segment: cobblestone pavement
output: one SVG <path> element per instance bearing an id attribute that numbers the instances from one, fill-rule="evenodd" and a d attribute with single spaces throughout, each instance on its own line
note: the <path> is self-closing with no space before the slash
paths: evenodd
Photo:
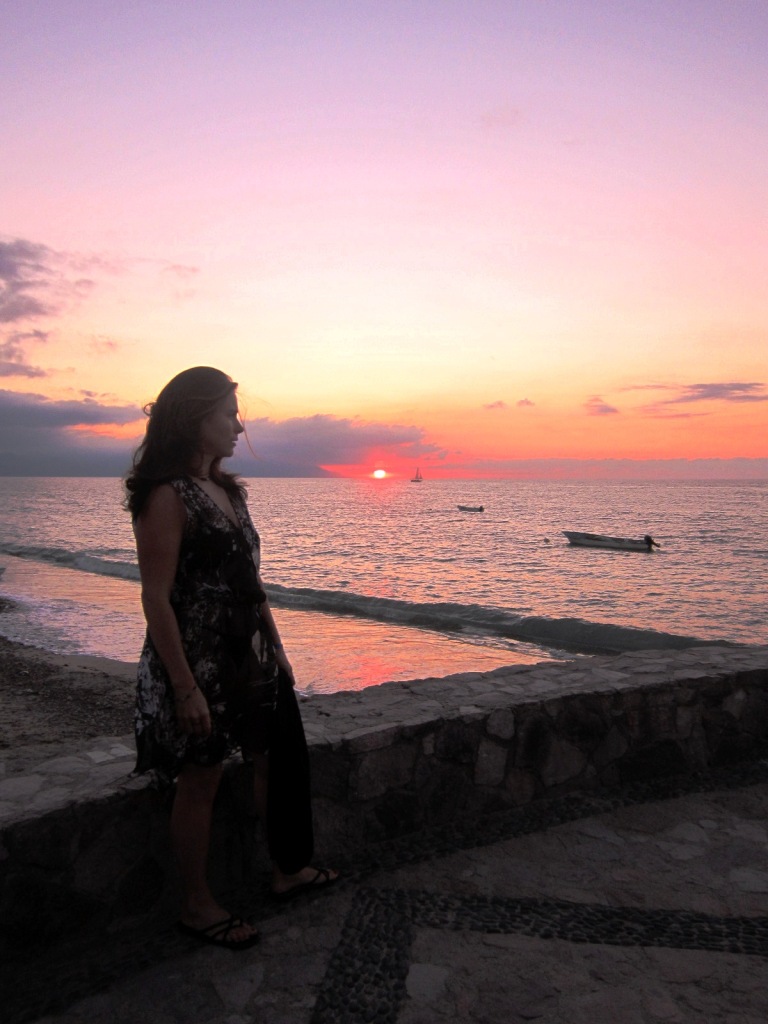
<path id="1" fill-rule="evenodd" d="M 5 1024 L 116 1024 L 190 1022 L 197 1024 L 399 1024 L 566 1022 L 570 1024 L 763 1024 L 768 1018 L 768 824 L 768 762 L 758 762 L 682 785 L 665 783 L 618 795 L 555 801 L 374 849 L 330 891 L 284 906 L 269 902 L 263 885 L 230 896 L 259 923 L 261 945 L 241 953 L 203 947 L 174 933 L 171 922 L 147 936 L 129 932 L 109 940 L 40 954 L 35 962 L 6 963 L 7 978 L 0 996 Z"/>

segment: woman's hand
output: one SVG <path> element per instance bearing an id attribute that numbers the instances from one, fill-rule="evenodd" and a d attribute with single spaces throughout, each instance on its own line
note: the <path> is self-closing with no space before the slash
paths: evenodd
<path id="1" fill-rule="evenodd" d="M 207 737 L 211 732 L 211 719 L 209 706 L 201 690 L 196 685 L 194 689 L 176 695 L 175 700 L 176 715 L 179 726 L 183 733 L 193 736 Z"/>
<path id="2" fill-rule="evenodd" d="M 292 667 L 283 647 L 281 645 L 275 652 L 275 659 L 278 666 L 289 678 L 293 687 L 295 687 L 296 683 L 294 673 Z"/>

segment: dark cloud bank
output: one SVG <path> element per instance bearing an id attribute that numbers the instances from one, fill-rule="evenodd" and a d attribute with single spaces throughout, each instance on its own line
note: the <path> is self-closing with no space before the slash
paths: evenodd
<path id="1" fill-rule="evenodd" d="M 240 440 L 239 453 L 229 465 L 244 477 L 319 477 L 332 475 L 321 466 L 365 464 L 372 450 L 389 453 L 391 457 L 435 465 L 435 477 L 442 472 L 460 471 L 467 476 L 499 475 L 527 479 L 694 479 L 699 478 L 768 479 L 768 459 L 585 460 L 563 459 L 480 461 L 471 465 L 451 461 L 449 454 L 426 442 L 419 427 L 383 424 L 319 415 L 278 422 L 265 418 L 247 421 L 252 453 L 245 440 Z M 140 438 L 141 425 L 135 438 L 117 440 L 76 428 L 125 425 L 143 419 L 138 407 L 106 404 L 90 393 L 72 400 L 54 401 L 37 394 L 23 394 L 0 390 L 0 476 L 123 476 L 130 463 L 131 455 Z"/>
<path id="2" fill-rule="evenodd" d="M 143 419 L 138 407 L 103 404 L 91 395 L 68 401 L 52 401 L 41 395 L 0 390 L 0 475 L 117 476 L 124 474 L 144 429 L 139 425 L 135 439 L 117 440 L 76 428 L 123 425 Z M 436 447 L 425 442 L 420 427 L 383 424 L 318 415 L 277 422 L 264 418 L 247 422 L 248 440 L 241 439 L 238 454 L 229 465 L 244 476 L 316 477 L 330 475 L 322 466 L 364 463 L 372 449 L 385 450 L 398 458 L 423 460 L 443 454 Z"/>

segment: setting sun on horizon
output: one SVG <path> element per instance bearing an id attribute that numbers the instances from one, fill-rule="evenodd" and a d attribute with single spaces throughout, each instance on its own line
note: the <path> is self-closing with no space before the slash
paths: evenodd
<path id="1" fill-rule="evenodd" d="M 419 466 L 426 480 L 461 478 L 680 477 L 765 478 L 768 473 L 768 369 L 765 236 L 768 6 L 707 0 L 510 4 L 504 0 L 369 3 L 216 4 L 207 0 L 183 10 L 169 2 L 123 6 L 41 0 L 7 16 L 0 46 L 0 81 L 11 117 L 1 125 L 3 215 L 0 224 L 0 474 L 120 475 L 145 426 L 142 409 L 173 374 L 190 365 L 217 365 L 236 380 L 250 445 L 241 442 L 233 466 L 245 476 L 353 476 L 409 480 Z"/>

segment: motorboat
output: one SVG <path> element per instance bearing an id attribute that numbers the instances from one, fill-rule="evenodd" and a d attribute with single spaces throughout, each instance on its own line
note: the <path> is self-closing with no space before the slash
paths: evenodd
<path id="1" fill-rule="evenodd" d="M 482 505 L 475 506 L 465 505 L 460 504 L 456 507 L 461 511 L 468 512 L 484 512 L 484 506 Z"/>
<path id="2" fill-rule="evenodd" d="M 570 544 L 576 546 L 628 551 L 651 552 L 656 547 L 661 547 L 650 535 L 646 535 L 642 538 L 630 538 L 616 537 L 584 532 L 563 531 Z"/>

